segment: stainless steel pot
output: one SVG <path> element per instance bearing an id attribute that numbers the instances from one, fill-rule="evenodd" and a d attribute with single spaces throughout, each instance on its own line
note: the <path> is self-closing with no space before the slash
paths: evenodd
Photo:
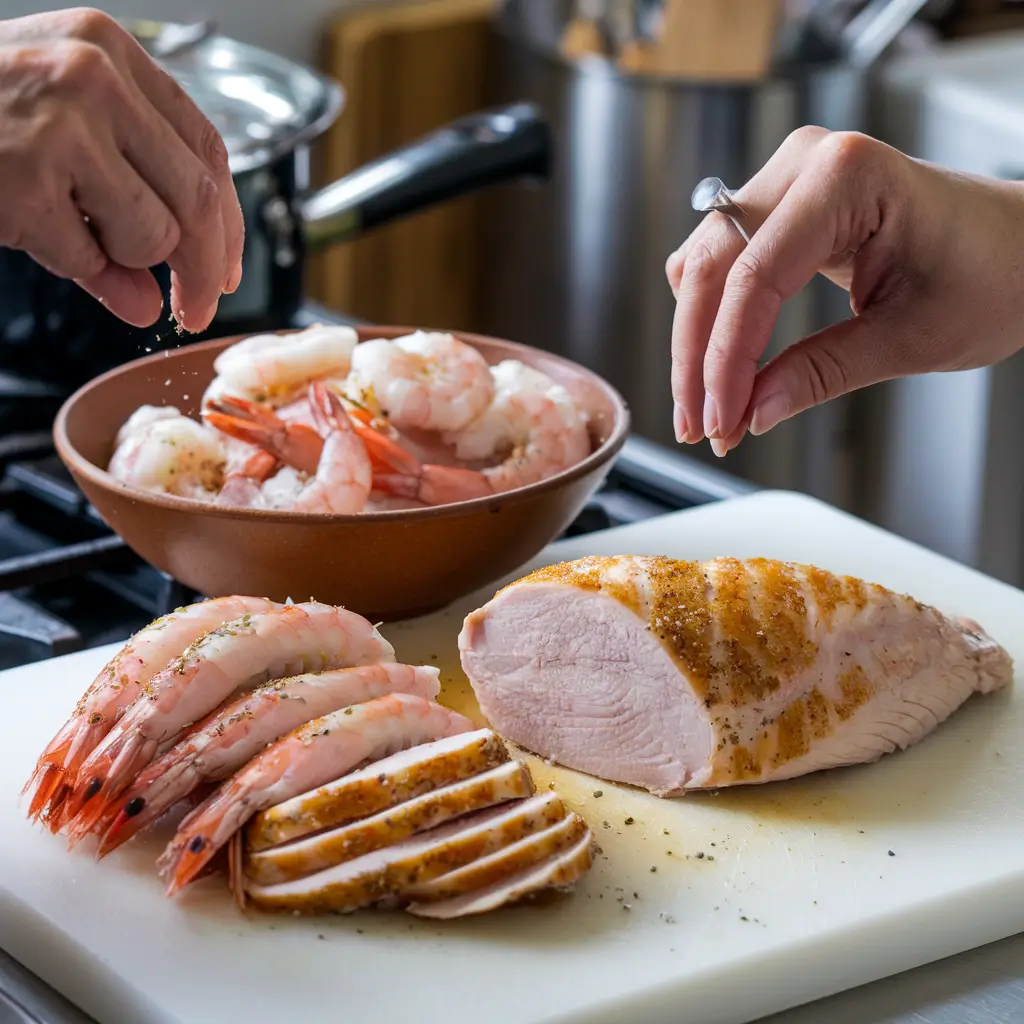
<path id="1" fill-rule="evenodd" d="M 499 103 L 518 96 L 540 105 L 560 143 L 550 185 L 541 191 L 496 191 L 489 206 L 483 330 L 551 349 L 595 369 L 621 389 L 632 407 L 634 430 L 655 441 L 672 443 L 669 342 L 674 305 L 664 277 L 664 260 L 700 222 L 690 205 L 690 192 L 700 179 L 714 174 L 736 188 L 756 172 L 792 130 L 806 124 L 858 131 L 866 128 L 865 69 L 890 38 L 868 17 L 860 29 L 875 34 L 871 48 L 860 34 L 839 40 L 857 54 L 857 61 L 790 65 L 789 70 L 754 83 L 716 84 L 620 73 L 613 63 L 597 57 L 570 63 L 559 52 L 560 39 L 577 6 L 569 0 L 507 0 L 497 25 L 490 100 Z M 845 470 L 845 438 L 855 404 L 838 401 L 786 424 L 762 438 L 749 438 L 726 459 L 730 470 L 766 486 L 798 488 L 842 504 L 852 483 Z M 793 340 L 850 314 L 845 294 L 821 278 L 785 306 L 768 355 Z M 707 444 L 694 451 L 711 460 Z M 907 13 L 907 0 L 895 0 Z"/>
<path id="2" fill-rule="evenodd" d="M 214 324 L 199 338 L 288 327 L 303 299 L 303 273 L 307 251 L 343 242 L 395 218 L 503 180 L 545 177 L 551 161 L 550 129 L 536 106 L 517 103 L 466 117 L 315 192 L 310 191 L 309 146 L 339 117 L 345 94 L 335 81 L 283 58 L 216 33 L 211 26 L 132 21 L 128 26 L 154 57 L 173 75 L 220 131 L 229 151 L 230 165 L 246 223 L 242 283 L 234 294 L 222 297 Z M 0 249 L 0 369 L 27 375 L 71 389 L 100 372 L 144 353 L 182 342 L 166 322 L 144 331 L 123 324 L 77 287 L 46 272 L 23 254 Z M 163 266 L 156 271 L 166 293 L 169 275 Z"/>

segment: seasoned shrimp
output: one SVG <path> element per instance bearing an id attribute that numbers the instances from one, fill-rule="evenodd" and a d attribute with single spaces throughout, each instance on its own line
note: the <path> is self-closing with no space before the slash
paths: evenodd
<path id="1" fill-rule="evenodd" d="M 53 828 L 59 824 L 58 812 L 81 764 L 110 730 L 156 673 L 206 632 L 241 615 L 268 611 L 282 606 L 265 599 L 246 597 L 225 597 L 200 602 L 177 610 L 152 622 L 134 635 L 102 669 L 76 706 L 71 717 L 45 749 L 24 791 L 37 784 L 29 810 L 29 817 L 46 817 Z"/>
<path id="2" fill-rule="evenodd" d="M 352 366 L 346 390 L 348 397 L 366 407 L 382 411 L 396 428 L 457 432 L 485 411 L 492 398 L 494 387 L 487 361 L 472 347 L 448 334 L 418 332 L 394 340 L 377 339 L 357 345 L 352 354 Z"/>
<path id="3" fill-rule="evenodd" d="M 116 798 L 160 751 L 178 741 L 190 724 L 202 719 L 236 691 L 295 674 L 394 661 L 394 649 L 365 618 L 341 608 L 312 602 L 242 616 L 204 634 L 151 679 L 145 689 L 146 699 L 136 700 L 81 766 L 68 804 L 69 834 L 73 843 L 82 837 L 102 815 L 109 801 Z"/>
<path id="4" fill-rule="evenodd" d="M 545 479 L 583 460 L 592 450 L 585 416 L 577 409 L 567 391 L 545 376 L 514 360 L 495 366 L 496 394 L 488 409 L 463 431 L 448 435 L 459 458 L 470 460 L 501 458 L 500 463 L 479 470 L 422 464 L 407 451 L 381 437 L 371 438 L 369 431 L 363 431 L 364 443 L 373 447 L 376 464 L 390 460 L 390 467 L 376 470 L 373 487 L 385 493 L 437 505 L 504 492 Z"/>
<path id="5" fill-rule="evenodd" d="M 117 447 L 108 466 L 108 472 L 118 480 L 142 490 L 195 498 L 208 498 L 220 490 L 226 458 L 225 447 L 216 432 L 187 417 L 178 414 L 170 417 L 154 416 L 144 417 L 133 424 L 131 420 L 122 427 L 123 440 Z"/>
<path id="6" fill-rule="evenodd" d="M 120 446 L 131 437 L 146 434 L 153 423 L 162 420 L 168 420 L 182 417 L 181 411 L 173 406 L 157 406 L 146 404 L 139 407 L 120 428 L 115 440 L 115 448 Z"/>
<path id="7" fill-rule="evenodd" d="M 363 762 L 371 762 L 408 747 L 474 730 L 474 724 L 467 718 L 421 696 L 396 693 L 339 710 L 301 726 L 263 751 L 187 816 L 158 862 L 162 875 L 169 880 L 168 895 L 172 895 L 195 878 L 212 857 L 255 813 L 339 778 Z"/>
<path id="8" fill-rule="evenodd" d="M 313 381 L 328 378 L 344 378 L 349 372 L 352 354 L 358 339 L 355 331 L 348 327 L 317 324 L 301 331 L 282 335 L 259 335 L 246 338 L 224 350 L 215 360 L 214 369 L 217 375 L 204 395 L 202 404 L 228 396 L 244 398 L 275 407 L 289 403 Z"/>
<path id="9" fill-rule="evenodd" d="M 242 767 L 270 743 L 313 718 L 394 692 L 410 693 L 430 700 L 440 692 L 439 670 L 433 667 L 385 663 L 302 675 L 269 683 L 214 713 L 175 746 L 151 763 L 98 822 L 96 831 L 106 829 L 97 856 L 103 856 L 127 841 L 202 783 L 223 780 Z"/>
<path id="10" fill-rule="evenodd" d="M 259 485 L 239 497 L 244 503 L 299 511 L 332 514 L 351 514 L 363 511 L 371 492 L 372 466 L 365 446 L 337 395 L 320 381 L 309 386 L 312 415 L 324 436 L 297 419 L 287 422 L 259 404 L 232 398 L 216 400 L 202 413 L 207 422 L 222 432 L 260 447 L 285 464 L 276 474 L 252 481 Z"/>

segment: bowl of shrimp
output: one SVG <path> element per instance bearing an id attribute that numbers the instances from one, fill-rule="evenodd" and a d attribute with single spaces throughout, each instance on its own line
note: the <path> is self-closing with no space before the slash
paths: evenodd
<path id="1" fill-rule="evenodd" d="M 67 400 L 54 423 L 58 455 L 103 520 L 141 557 L 207 598 L 246 593 L 278 601 L 316 599 L 386 622 L 429 613 L 514 572 L 563 532 L 603 482 L 629 432 L 629 412 L 620 394 L 598 375 L 562 357 L 510 341 L 478 335 L 386 326 L 316 327 L 202 342 L 137 359 L 92 380 Z"/>

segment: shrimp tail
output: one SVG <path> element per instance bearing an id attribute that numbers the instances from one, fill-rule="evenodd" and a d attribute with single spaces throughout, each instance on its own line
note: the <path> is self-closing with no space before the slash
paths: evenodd
<path id="1" fill-rule="evenodd" d="M 166 894 L 170 897 L 199 876 L 205 866 L 231 836 L 243 826 L 249 814 L 246 798 L 246 787 L 229 782 L 218 790 L 205 802 L 183 819 L 176 834 L 158 860 L 158 872 L 168 883 Z"/>
<path id="2" fill-rule="evenodd" d="M 95 856 L 99 860 L 135 836 L 192 791 L 194 786 L 193 760 L 176 746 L 150 765 L 127 790 L 114 800 L 109 800 L 103 814 L 96 822 L 96 831 L 102 831 L 102 837 Z"/>
<path id="3" fill-rule="evenodd" d="M 323 447 L 323 439 L 315 429 L 303 423 L 287 423 L 271 411 L 248 399 L 226 397 L 211 400 L 203 411 L 203 418 L 210 426 L 230 436 L 261 448 L 283 462 L 305 472 L 315 474 Z"/>
<path id="4" fill-rule="evenodd" d="M 411 476 L 398 473 L 373 475 L 374 488 L 393 496 L 414 499 L 429 505 L 439 505 L 491 496 L 494 492 L 490 482 L 484 474 L 477 471 L 454 467 L 431 465 L 421 466 L 418 476 Z"/>

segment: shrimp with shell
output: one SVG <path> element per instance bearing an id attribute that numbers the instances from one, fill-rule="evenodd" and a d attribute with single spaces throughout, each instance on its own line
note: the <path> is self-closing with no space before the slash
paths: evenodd
<path id="1" fill-rule="evenodd" d="M 104 833 L 97 855 L 102 857 L 131 838 L 203 783 L 221 781 L 240 769 L 270 743 L 310 720 L 342 708 L 396 692 L 408 693 L 431 700 L 440 692 L 439 669 L 428 666 L 413 666 L 387 662 L 360 667 L 339 669 L 276 680 L 215 711 L 173 747 L 150 764 L 97 823 L 94 831 Z"/>
<path id="2" fill-rule="evenodd" d="M 183 819 L 175 835 L 158 862 L 160 872 L 168 881 L 168 896 L 173 894 L 198 876 L 218 850 L 225 845 L 253 814 L 337 779 L 359 765 L 420 744 L 476 730 L 473 721 L 424 697 L 401 693 L 394 693 L 344 708 L 308 722 L 265 749 Z"/>
<path id="3" fill-rule="evenodd" d="M 73 785 L 80 766 L 134 702 L 152 678 L 187 647 L 209 631 L 226 621 L 243 615 L 269 611 L 282 606 L 266 599 L 234 596 L 198 602 L 157 619 L 138 632 L 108 661 L 79 701 L 69 719 L 44 750 L 23 792 L 35 787 L 29 810 L 29 817 L 45 820 L 53 831 L 60 825 L 62 805 Z"/>
<path id="4" fill-rule="evenodd" d="M 151 678 L 141 694 L 79 768 L 73 792 L 68 797 L 68 831 L 72 845 L 86 835 L 103 816 L 110 801 L 115 800 L 159 753 L 178 742 L 192 723 L 198 722 L 235 693 L 275 679 L 303 673 L 395 661 L 393 648 L 367 619 L 344 609 L 312 601 L 244 615 L 207 632 Z"/>

